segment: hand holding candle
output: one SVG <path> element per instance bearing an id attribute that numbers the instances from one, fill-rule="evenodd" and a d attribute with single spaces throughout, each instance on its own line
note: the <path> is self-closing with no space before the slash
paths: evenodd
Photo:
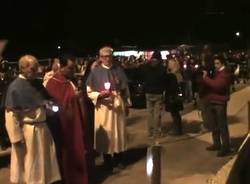
<path id="1" fill-rule="evenodd" d="M 109 82 L 105 82 L 104 85 L 104 89 L 106 90 L 102 91 L 101 92 L 99 95 L 100 98 L 105 98 L 109 97 L 111 93 L 110 92 L 111 83 Z"/>

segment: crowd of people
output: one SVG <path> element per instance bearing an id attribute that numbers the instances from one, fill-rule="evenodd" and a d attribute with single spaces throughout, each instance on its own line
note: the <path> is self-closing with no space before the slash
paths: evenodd
<path id="1" fill-rule="evenodd" d="M 173 120 L 172 127 L 168 134 L 179 136 L 183 134 L 181 112 L 185 100 L 190 101 L 198 98 L 205 127 L 212 132 L 213 145 L 208 147 L 207 151 L 218 151 L 217 155 L 221 157 L 230 153 L 230 137 L 228 129 L 226 112 L 233 76 L 242 76 L 247 80 L 249 76 L 248 70 L 240 70 L 239 75 L 235 70 L 240 67 L 249 67 L 248 55 L 244 53 L 236 54 L 225 53 L 217 55 L 212 54 L 209 49 L 205 49 L 200 56 L 185 52 L 179 52 L 170 53 L 166 59 L 162 59 L 160 51 L 155 51 L 151 58 L 120 57 L 114 58 L 112 47 L 104 47 L 99 50 L 99 57 L 89 58 L 77 58 L 69 54 L 65 54 L 60 57 L 49 61 L 48 65 L 39 64 L 37 58 L 31 55 L 25 55 L 19 59 L 18 66 L 9 64 L 5 62 L 1 62 L 2 79 L 1 84 L 7 86 L 7 80 L 11 81 L 2 93 L 1 98 L 3 111 L 1 115 L 5 114 L 1 123 L 1 138 L 8 135 L 12 148 L 11 155 L 11 183 L 52 183 L 60 180 L 67 184 L 81 184 L 94 183 L 95 159 L 96 152 L 103 155 L 104 165 L 107 170 L 123 169 L 124 153 L 127 149 L 126 144 L 126 118 L 129 114 L 129 109 L 132 105 L 129 82 L 136 77 L 143 81 L 145 90 L 146 106 L 148 113 L 148 137 L 153 139 L 163 135 L 161 123 L 161 111 L 169 111 Z M 238 60 L 233 61 L 234 66 L 229 66 L 235 56 Z"/>
<path id="2" fill-rule="evenodd" d="M 186 102 L 191 102 L 196 100 L 198 91 L 199 90 L 197 84 L 197 78 L 199 77 L 200 71 L 207 67 L 211 68 L 211 73 L 213 68 L 213 63 L 211 62 L 213 55 L 213 51 L 206 47 L 203 51 L 199 52 L 185 51 L 172 50 L 166 58 L 162 60 L 162 65 L 167 69 L 169 59 L 175 59 L 178 65 L 176 70 L 181 74 L 181 79 L 179 75 L 178 79 L 182 81 L 184 97 Z M 242 82 L 246 83 L 250 78 L 250 60 L 249 56 L 246 52 L 242 51 L 234 51 L 228 50 L 230 51 L 221 51 L 219 52 L 225 61 L 226 65 L 232 75 L 232 90 L 234 90 L 234 84 Z M 137 58 L 133 56 L 128 57 L 123 56 L 116 58 L 125 70 L 127 74 L 129 79 L 136 80 L 140 80 L 140 76 L 136 75 L 138 74 L 137 70 L 142 66 L 148 63 L 148 59 L 141 57 Z"/>

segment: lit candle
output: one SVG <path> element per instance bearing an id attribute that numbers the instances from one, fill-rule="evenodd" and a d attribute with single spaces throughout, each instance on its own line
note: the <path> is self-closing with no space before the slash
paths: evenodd
<path id="1" fill-rule="evenodd" d="M 58 112 L 59 111 L 59 107 L 57 105 L 53 105 L 52 108 L 53 113 L 54 112 Z"/>
<path id="2" fill-rule="evenodd" d="M 105 82 L 104 84 L 104 88 L 107 90 L 110 90 L 111 83 L 109 82 Z"/>

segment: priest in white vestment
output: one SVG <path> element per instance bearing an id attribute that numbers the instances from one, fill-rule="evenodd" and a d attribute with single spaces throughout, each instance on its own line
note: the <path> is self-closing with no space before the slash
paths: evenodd
<path id="1" fill-rule="evenodd" d="M 38 63 L 36 58 L 30 55 L 25 55 L 19 61 L 19 69 L 21 74 L 9 85 L 5 103 L 6 109 L 5 113 L 6 119 L 6 127 L 12 146 L 11 156 L 10 179 L 11 183 L 42 184 L 47 184 L 55 182 L 61 179 L 57 160 L 55 147 L 53 138 L 48 128 L 46 120 L 46 109 L 45 104 L 46 100 L 46 91 L 41 84 L 36 82 L 34 79 L 37 73 Z"/>
<path id="2" fill-rule="evenodd" d="M 108 164 L 111 168 L 115 165 L 110 161 L 112 160 L 111 156 L 114 155 L 119 155 L 126 150 L 126 113 L 127 107 L 131 105 L 127 81 L 127 78 L 123 70 L 120 66 L 113 64 L 112 59 L 112 48 L 108 47 L 105 47 L 99 50 L 99 58 L 101 63 L 91 71 L 86 83 L 88 96 L 91 99 L 95 106 L 95 141 L 94 146 L 97 152 L 104 154 L 104 161 L 109 162 Z"/>

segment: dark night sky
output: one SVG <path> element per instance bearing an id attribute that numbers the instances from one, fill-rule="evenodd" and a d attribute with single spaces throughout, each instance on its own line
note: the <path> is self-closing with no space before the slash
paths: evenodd
<path id="1" fill-rule="evenodd" d="M 78 1 L 74 0 L 66 1 L 38 0 L 30 2 L 24 1 L 9 0 L 2 5 L 1 16 L 2 25 L 0 31 L 0 36 L 9 39 L 8 54 L 15 56 L 27 52 L 32 52 L 44 55 L 55 53 L 58 44 L 65 48 L 77 50 L 83 53 L 107 44 L 111 44 L 115 46 L 126 44 L 136 44 L 142 46 L 151 47 L 163 44 L 170 44 L 190 41 L 204 41 L 225 42 L 230 40 L 236 30 L 242 31 L 246 36 L 249 29 L 250 12 L 249 2 L 240 0 L 234 3 L 223 0 L 219 2 L 215 0 L 194 0 L 182 2 L 183 1 L 164 1 L 164 4 L 156 1 L 145 2 L 141 1 L 139 2 L 127 0 L 121 1 Z M 223 11 L 223 14 L 218 13 Z"/>

